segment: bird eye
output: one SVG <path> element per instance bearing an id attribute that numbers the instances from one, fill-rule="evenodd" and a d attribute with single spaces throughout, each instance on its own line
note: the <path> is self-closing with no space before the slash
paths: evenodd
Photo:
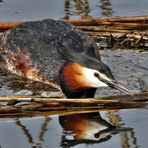
<path id="1" fill-rule="evenodd" d="M 98 139 L 100 136 L 99 132 L 95 134 L 94 133 L 94 137 Z"/>
<path id="2" fill-rule="evenodd" d="M 98 78 L 99 77 L 99 73 L 95 72 L 94 75 L 94 76 Z"/>

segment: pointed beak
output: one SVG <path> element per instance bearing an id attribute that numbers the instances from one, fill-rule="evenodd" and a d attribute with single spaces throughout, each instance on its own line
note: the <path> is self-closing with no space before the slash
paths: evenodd
<path id="1" fill-rule="evenodd" d="M 118 90 L 122 92 L 126 93 L 130 95 L 134 95 L 131 91 L 120 83 L 114 80 L 108 80 L 101 78 L 99 79 L 110 87 Z"/>

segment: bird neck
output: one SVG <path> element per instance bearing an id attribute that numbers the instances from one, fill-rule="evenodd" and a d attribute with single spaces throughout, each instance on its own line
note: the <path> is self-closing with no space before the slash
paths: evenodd
<path id="1" fill-rule="evenodd" d="M 68 63 L 64 65 L 60 72 L 60 85 L 63 92 L 68 98 L 76 98 L 87 97 L 91 97 L 93 93 L 93 95 L 94 95 L 94 91 L 93 92 L 89 90 L 95 90 L 96 89 L 88 87 L 87 81 L 84 79 L 83 74 L 83 68 L 80 64 L 76 63 L 71 62 L 73 63 Z"/>

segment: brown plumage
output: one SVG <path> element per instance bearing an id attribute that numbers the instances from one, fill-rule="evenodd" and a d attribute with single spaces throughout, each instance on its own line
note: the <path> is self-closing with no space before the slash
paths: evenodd
<path id="1" fill-rule="evenodd" d="M 83 77 L 83 67 L 80 65 L 76 63 L 71 63 L 69 64 L 68 65 L 64 67 L 63 73 L 64 77 L 64 80 L 67 86 L 68 86 L 72 89 L 76 91 L 83 90 L 84 90 L 90 86 L 87 84 L 87 80 Z"/>

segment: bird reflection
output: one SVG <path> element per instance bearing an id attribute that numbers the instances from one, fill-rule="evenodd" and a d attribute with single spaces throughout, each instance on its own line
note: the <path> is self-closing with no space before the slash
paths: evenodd
<path id="1" fill-rule="evenodd" d="M 117 134 L 121 132 L 130 131 L 133 129 L 131 128 L 118 127 L 111 124 L 102 118 L 99 113 L 86 113 L 84 114 L 77 114 L 73 115 L 61 116 L 59 118 L 59 122 L 63 129 L 63 135 L 62 137 L 61 146 L 65 147 L 69 147 L 74 146 L 81 143 L 89 144 L 98 143 L 104 142 L 108 140 L 113 136 L 111 135 Z"/>
<path id="2" fill-rule="evenodd" d="M 133 141 L 132 145 L 137 146 L 138 146 L 136 136 L 135 138 L 135 133 L 133 129 L 129 127 L 123 127 L 117 123 L 116 126 L 111 123 L 110 123 L 101 117 L 100 113 L 96 112 L 97 113 L 85 113 L 59 116 L 59 123 L 62 128 L 63 129 L 61 133 L 58 133 L 61 135 L 60 142 L 60 146 L 58 146 L 64 148 L 68 148 L 81 144 L 87 145 L 90 144 L 98 144 L 102 142 L 105 142 L 111 139 L 115 134 L 119 134 L 120 133 L 119 137 L 121 138 L 121 144 L 123 148 L 124 146 L 125 145 L 129 145 L 130 148 L 131 144 L 130 141 Z M 37 131 L 31 130 L 30 131 L 30 126 L 28 127 L 20 118 L 16 119 L 16 125 L 22 130 L 21 134 L 23 133 L 27 140 L 28 144 L 30 144 L 31 148 L 40 147 L 41 147 L 45 144 L 47 145 L 52 142 L 51 139 L 50 139 L 53 133 L 54 129 L 53 130 L 50 126 L 50 121 L 52 121 L 52 117 L 48 116 L 45 116 L 43 121 L 41 124 L 40 128 L 37 128 Z M 37 132 L 37 136 L 33 135 Z M 55 129 L 55 130 L 59 130 L 60 129 Z M 37 139 L 35 138 L 38 137 Z"/>

